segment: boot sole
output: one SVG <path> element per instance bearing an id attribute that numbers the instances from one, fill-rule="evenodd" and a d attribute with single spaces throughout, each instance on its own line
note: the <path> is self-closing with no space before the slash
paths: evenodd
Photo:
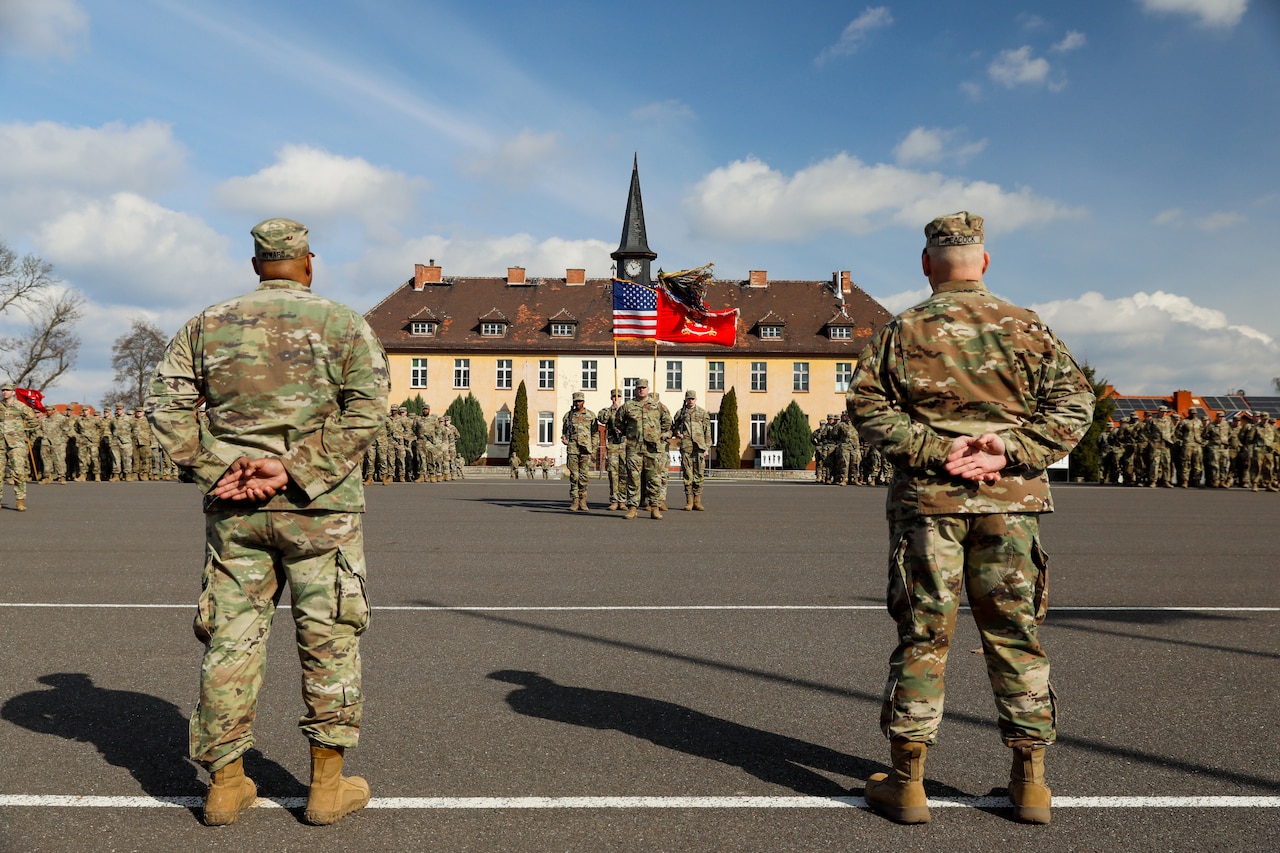
<path id="1" fill-rule="evenodd" d="M 867 799 L 868 806 L 879 814 L 897 823 L 910 825 L 927 823 L 931 821 L 931 815 L 927 807 L 899 807 L 882 805 Z"/>
<path id="2" fill-rule="evenodd" d="M 362 801 L 338 812 L 324 812 L 307 810 L 304 814 L 304 820 L 310 825 L 331 825 L 336 823 L 344 817 L 367 806 L 371 795 L 366 795 Z"/>
<path id="3" fill-rule="evenodd" d="M 1013 806 L 1013 811 L 1015 819 L 1024 823 L 1042 825 L 1051 823 L 1051 807 L 1043 807 Z"/>

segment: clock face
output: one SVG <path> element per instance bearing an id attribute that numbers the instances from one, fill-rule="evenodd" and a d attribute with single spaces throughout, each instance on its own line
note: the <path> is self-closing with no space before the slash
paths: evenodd
<path id="1" fill-rule="evenodd" d="M 627 261 L 625 265 L 625 271 L 627 275 L 632 276 L 639 275 L 642 269 L 642 264 L 637 260 L 632 259 Z"/>

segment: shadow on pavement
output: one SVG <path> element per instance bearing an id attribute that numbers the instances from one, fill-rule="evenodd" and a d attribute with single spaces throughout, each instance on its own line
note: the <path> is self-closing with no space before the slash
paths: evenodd
<path id="1" fill-rule="evenodd" d="M 205 788 L 196 765 L 188 760 L 188 720 L 173 703 L 139 692 L 99 688 L 85 673 L 58 673 L 41 676 L 37 681 L 53 689 L 26 692 L 10 699 L 0 709 L 0 718 L 33 731 L 94 745 L 108 764 L 127 769 L 145 793 L 154 797 L 204 796 Z M 279 764 L 266 759 L 254 748 L 245 755 L 245 771 L 258 784 L 261 796 L 284 797 L 306 793 L 307 788 Z"/>

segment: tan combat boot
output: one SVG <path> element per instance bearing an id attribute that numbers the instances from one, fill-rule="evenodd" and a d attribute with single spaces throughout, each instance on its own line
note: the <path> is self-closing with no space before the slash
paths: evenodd
<path id="1" fill-rule="evenodd" d="M 20 512 L 23 512 L 27 510 L 25 498 L 17 498 L 16 501 L 15 509 Z"/>
<path id="2" fill-rule="evenodd" d="M 873 810 L 894 821 L 906 824 L 916 824 L 929 822 L 931 817 L 923 784 L 923 770 L 927 748 L 925 743 L 896 739 L 891 742 L 892 769 L 888 774 L 882 773 L 873 774 L 868 780 L 865 787 L 865 800 Z"/>
<path id="3" fill-rule="evenodd" d="M 588 511 L 589 509 L 586 496 L 584 493 L 579 499 L 579 507 L 581 511 Z"/>
<path id="4" fill-rule="evenodd" d="M 341 773 L 344 757 L 344 749 L 311 744 L 311 782 L 304 820 L 313 825 L 331 825 L 346 815 L 362 808 L 370 801 L 370 791 L 368 783 L 362 777 L 343 777 Z"/>
<path id="5" fill-rule="evenodd" d="M 686 503 L 684 507 L 685 511 L 692 511 L 694 508 L 694 498 L 691 492 L 686 492 Z"/>
<path id="6" fill-rule="evenodd" d="M 651 505 L 649 509 L 650 509 L 650 515 L 651 519 L 655 519 L 659 520 L 663 518 L 658 505 Z"/>
<path id="7" fill-rule="evenodd" d="M 628 520 L 637 518 L 638 512 L 637 507 L 631 506 L 630 508 L 629 506 L 625 517 Z"/>
<path id="8" fill-rule="evenodd" d="M 698 511 L 705 511 L 705 508 L 702 502 L 700 493 L 695 493 L 693 497 L 693 510 Z"/>
<path id="9" fill-rule="evenodd" d="M 574 512 L 578 511 L 579 507 L 579 499 L 576 497 L 572 497 L 569 507 L 569 511 Z"/>
<path id="10" fill-rule="evenodd" d="M 618 509 L 619 505 L 616 500 L 611 502 L 608 508 L 610 511 L 614 511 Z"/>
<path id="11" fill-rule="evenodd" d="M 1014 746 L 1009 788 L 1009 793 L 1016 819 L 1026 823 L 1049 824 L 1051 817 L 1051 790 L 1045 783 L 1044 766 L 1045 746 Z"/>
<path id="12" fill-rule="evenodd" d="M 203 810 L 203 821 L 206 825 L 213 826 L 229 825 L 236 821 L 241 811 L 253 805 L 257 796 L 256 784 L 244 774 L 242 759 L 238 758 L 230 764 L 211 773 L 211 782 L 208 789 Z"/>

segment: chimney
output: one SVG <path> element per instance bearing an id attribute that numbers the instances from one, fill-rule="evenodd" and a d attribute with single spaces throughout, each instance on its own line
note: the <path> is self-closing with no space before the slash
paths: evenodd
<path id="1" fill-rule="evenodd" d="M 416 291 L 423 291 L 425 284 L 439 284 L 442 282 L 441 267 L 435 265 L 434 259 L 431 259 L 428 265 L 416 264 L 413 288 Z"/>
<path id="2" fill-rule="evenodd" d="M 852 294 L 851 271 L 840 271 L 840 292 L 843 294 Z"/>
<path id="3" fill-rule="evenodd" d="M 521 267 L 508 267 L 507 285 L 526 284 L 525 268 Z"/>
<path id="4" fill-rule="evenodd" d="M 763 270 L 750 270 L 749 275 L 748 286 L 763 288 L 767 287 L 767 271 Z"/>
<path id="5" fill-rule="evenodd" d="M 566 269 L 566 285 L 585 285 L 585 269 Z"/>

